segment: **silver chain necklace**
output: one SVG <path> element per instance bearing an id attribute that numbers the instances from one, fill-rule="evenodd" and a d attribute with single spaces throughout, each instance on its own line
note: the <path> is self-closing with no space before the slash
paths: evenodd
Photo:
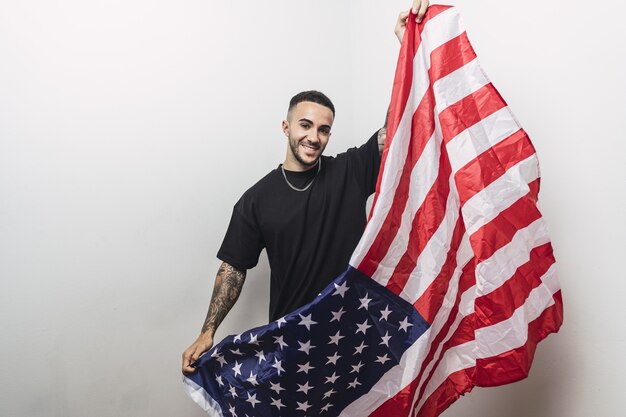
<path id="1" fill-rule="evenodd" d="M 318 169 L 315 175 L 311 181 L 303 188 L 302 189 L 298 188 L 291 184 L 287 178 L 283 165 L 281 165 L 281 170 L 284 178 L 288 186 L 294 190 L 299 192 L 303 192 L 310 188 L 321 169 L 321 160 L 322 162 L 321 156 L 318 160 Z"/>

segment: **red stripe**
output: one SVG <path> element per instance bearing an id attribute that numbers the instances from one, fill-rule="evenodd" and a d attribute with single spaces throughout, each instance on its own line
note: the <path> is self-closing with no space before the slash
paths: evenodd
<path id="1" fill-rule="evenodd" d="M 482 153 L 477 157 L 456 172 L 455 179 L 462 206 L 472 197 L 499 178 L 511 167 L 528 158 L 535 153 L 534 147 L 530 144 L 530 140 L 524 131 L 520 129 L 513 134 Z"/>
<path id="2" fill-rule="evenodd" d="M 432 323 L 442 304 L 453 274 L 457 266 L 456 259 L 460 243 L 465 231 L 463 223 L 459 215 L 453 234 L 451 241 L 451 246 L 447 253 L 447 257 L 441 270 L 438 275 L 413 305 L 419 313 L 428 323 Z"/>
<path id="3" fill-rule="evenodd" d="M 419 410 L 416 410 L 415 417 L 437 417 L 453 403 L 461 395 L 470 391 L 473 386 L 472 382 L 475 378 L 476 371 L 475 367 L 471 367 L 457 371 L 449 375 L 447 379 L 432 393 Z"/>
<path id="4" fill-rule="evenodd" d="M 507 104 L 493 85 L 489 83 L 455 103 L 449 106 L 440 113 L 439 118 L 445 144 L 463 131 L 470 127 L 497 111 L 507 106 Z"/>
<path id="5" fill-rule="evenodd" d="M 555 304 L 545 309 L 538 318 L 529 323 L 528 332 L 528 340 L 523 346 L 490 358 L 477 359 L 476 366 L 457 371 L 449 375 L 441 385 L 437 387 L 416 413 L 416 417 L 437 417 L 452 404 L 459 396 L 472 390 L 473 386 L 496 386 L 517 381 L 528 376 L 537 344 L 551 333 L 557 332 L 561 326 L 563 318 L 561 292 L 557 291 L 554 295 Z"/>
<path id="6" fill-rule="evenodd" d="M 406 399 L 408 398 L 410 404 L 418 387 L 418 384 L 427 366 L 435 355 L 438 347 L 446 335 L 458 312 L 458 306 L 462 293 L 474 285 L 474 263 L 470 262 L 464 268 L 458 283 L 458 292 L 453 306 L 450 311 L 446 322 L 442 328 L 434 338 L 430 344 L 430 349 L 422 364 L 420 371 L 416 378 L 396 395 L 385 402 L 369 416 L 378 417 L 385 417 L 399 415 L 404 415 L 406 412 Z"/>
<path id="7" fill-rule="evenodd" d="M 510 206 L 501 212 L 491 221 L 480 228 L 470 236 L 470 242 L 479 262 L 488 259 L 499 249 L 510 242 L 517 231 L 526 227 L 541 217 L 541 214 L 536 205 L 536 197 L 539 190 L 539 178 L 529 184 L 529 192 Z"/>
<path id="8" fill-rule="evenodd" d="M 527 377 L 531 366 L 537 344 L 551 333 L 558 332 L 563 320 L 563 311 L 561 290 L 559 290 L 553 296 L 555 304 L 545 309 L 538 318 L 529 323 L 528 328 L 528 340 L 523 346 L 490 358 L 478 359 L 476 363 L 477 367 L 476 380 L 476 385 L 481 386 L 492 386 L 501 385 L 517 381 Z"/>
<path id="9" fill-rule="evenodd" d="M 429 88 L 413 116 L 412 123 L 411 141 L 399 183 L 396 189 L 393 201 L 379 232 L 375 238 L 358 268 L 368 276 L 372 276 L 376 270 L 380 261 L 384 258 L 400 227 L 402 214 L 408 201 L 410 181 L 410 174 L 434 129 L 434 120 L 430 116 L 434 109 L 434 97 L 432 93 L 432 87 Z"/>
<path id="10" fill-rule="evenodd" d="M 438 47 L 431 54 L 431 67 L 428 71 L 430 79 L 430 85 L 412 117 L 411 134 L 409 149 L 391 207 L 380 230 L 358 268 L 368 276 L 372 276 L 376 270 L 380 261 L 384 258 L 400 227 L 402 214 L 406 206 L 409 193 L 410 177 L 411 172 L 422 153 L 426 144 L 434 132 L 434 108 L 435 101 L 432 87 L 432 83 L 438 80 L 437 75 L 444 75 L 463 66 L 468 57 L 462 54 L 456 59 L 450 59 L 444 54 L 450 54 L 451 50 L 447 43 L 453 46 L 463 41 L 459 36 Z M 393 113 L 393 130 L 390 137 L 394 137 L 401 117 L 405 107 L 398 107 L 402 112 Z M 382 173 L 379 173 L 377 188 L 374 204 L 376 204 L 376 200 L 382 179 Z M 386 159 L 390 143 L 386 143 L 383 155 L 383 164 Z M 392 104 L 392 113 L 396 107 Z"/>
<path id="11" fill-rule="evenodd" d="M 510 318 L 517 308 L 521 307 L 525 302 L 533 289 L 539 286 L 542 282 L 541 278 L 555 262 L 551 244 L 546 243 L 531 250 L 529 260 L 518 268 L 510 279 L 493 291 L 476 299 L 475 304 L 476 324 L 477 328 L 490 326 L 494 324 Z"/>
<path id="12" fill-rule="evenodd" d="M 415 55 L 421 43 L 421 35 L 426 24 L 436 16 L 452 6 L 430 6 L 421 23 L 417 27 L 417 32 L 415 22 L 410 19 L 406 27 L 405 34 L 402 41 L 401 48 L 397 63 L 387 123 L 387 135 L 381 160 L 381 167 L 377 181 L 376 190 L 370 214 L 370 219 L 376 205 L 379 194 L 384 169 L 385 169 L 388 152 L 391 143 L 397 131 L 400 121 L 405 110 L 408 98 L 413 87 L 411 81 L 413 78 L 413 63 Z"/>
<path id="13" fill-rule="evenodd" d="M 427 195 L 414 216 L 409 234 L 409 240 L 406 251 L 400 259 L 387 285 L 388 289 L 397 294 L 402 292 L 411 274 L 415 268 L 420 254 L 434 235 L 441 224 L 446 214 L 446 208 L 447 198 L 450 192 L 450 182 L 451 168 L 444 145 L 442 143 L 439 164 L 439 173 Z M 444 250 L 448 242 L 442 242 L 441 250 Z"/>
<path id="14" fill-rule="evenodd" d="M 450 40 L 433 50 L 431 54 L 431 62 L 437 61 L 438 64 L 431 73 L 431 79 L 435 80 L 439 80 L 476 59 L 476 55 L 470 43 L 465 31 L 458 36 Z"/>

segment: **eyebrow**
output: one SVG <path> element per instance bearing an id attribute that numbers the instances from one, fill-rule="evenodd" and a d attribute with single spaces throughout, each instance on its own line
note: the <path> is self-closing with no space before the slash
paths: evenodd
<path id="1" fill-rule="evenodd" d="M 308 123 L 310 123 L 308 124 L 314 125 L 314 124 L 311 120 L 304 118 L 299 119 L 300 123 L 301 122 L 303 121 Z M 322 128 L 326 128 L 330 130 L 331 128 L 331 126 L 327 125 L 323 125 L 319 127 Z"/>

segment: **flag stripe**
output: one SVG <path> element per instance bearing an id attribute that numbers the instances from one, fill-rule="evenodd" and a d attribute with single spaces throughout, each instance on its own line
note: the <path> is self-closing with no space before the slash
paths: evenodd
<path id="1" fill-rule="evenodd" d="M 462 205 L 484 188 L 503 175 L 512 166 L 533 155 L 535 151 L 528 139 L 523 130 L 518 130 L 517 132 L 485 151 L 472 161 L 455 173 L 455 178 L 458 184 L 463 184 L 463 187 L 458 189 L 459 196 Z"/>
<path id="2" fill-rule="evenodd" d="M 441 124 L 444 141 L 447 143 L 467 128 L 474 125 L 495 112 L 506 107 L 506 103 L 499 94 L 491 82 L 482 87 L 441 111 L 439 118 Z"/>

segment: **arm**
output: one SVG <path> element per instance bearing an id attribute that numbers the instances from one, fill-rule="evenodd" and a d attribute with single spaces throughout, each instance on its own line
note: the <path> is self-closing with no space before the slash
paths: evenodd
<path id="1" fill-rule="evenodd" d="M 200 334 L 196 340 L 183 354 L 182 372 L 189 373 L 195 372 L 195 368 L 191 366 L 200 356 L 212 347 L 214 334 L 217 328 L 238 299 L 240 293 L 246 277 L 246 271 L 237 269 L 224 261 L 220 267 L 217 274 L 210 304 L 206 318 Z"/>

